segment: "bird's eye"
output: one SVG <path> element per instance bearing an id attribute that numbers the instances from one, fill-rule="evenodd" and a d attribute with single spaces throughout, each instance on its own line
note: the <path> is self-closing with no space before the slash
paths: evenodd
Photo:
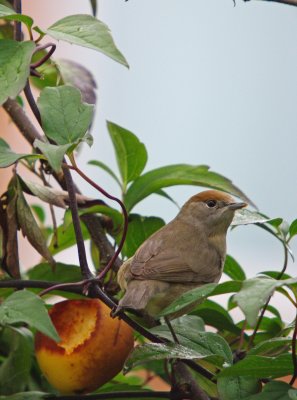
<path id="1" fill-rule="evenodd" d="M 217 201 L 215 200 L 209 200 L 207 201 L 206 202 L 207 206 L 210 208 L 212 208 L 216 206 L 217 205 Z"/>

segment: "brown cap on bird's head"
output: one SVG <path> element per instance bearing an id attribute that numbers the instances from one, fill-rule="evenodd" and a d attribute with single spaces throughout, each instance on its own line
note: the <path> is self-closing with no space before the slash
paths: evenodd
<path id="1" fill-rule="evenodd" d="M 216 204 L 219 203 L 223 206 L 227 206 L 232 209 L 236 210 L 247 206 L 247 204 L 242 202 L 238 202 L 237 204 L 233 198 L 233 197 L 226 193 L 220 191 L 214 190 L 208 190 L 201 192 L 191 197 L 185 204 L 186 205 L 192 203 L 202 202 L 207 204 L 210 207 L 215 207 Z"/>

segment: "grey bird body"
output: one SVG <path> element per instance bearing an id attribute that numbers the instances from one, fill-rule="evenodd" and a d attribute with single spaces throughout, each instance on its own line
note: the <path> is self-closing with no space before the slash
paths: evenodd
<path id="1" fill-rule="evenodd" d="M 207 191 L 192 197 L 182 208 L 176 218 L 149 237 L 139 248 L 134 255 L 122 265 L 118 274 L 118 281 L 125 294 L 119 303 L 119 307 L 138 310 L 144 310 L 151 316 L 155 316 L 183 293 L 194 288 L 210 282 L 218 282 L 222 274 L 226 253 L 226 232 L 233 218 L 236 207 L 232 209 L 228 205 L 240 204 L 237 208 L 243 207 L 245 203 L 235 203 L 231 197 L 223 193 L 214 191 Z M 188 309 L 170 317 L 175 317 L 189 311 Z M 209 205 L 216 204 L 212 207 L 207 205 L 207 200 Z"/>

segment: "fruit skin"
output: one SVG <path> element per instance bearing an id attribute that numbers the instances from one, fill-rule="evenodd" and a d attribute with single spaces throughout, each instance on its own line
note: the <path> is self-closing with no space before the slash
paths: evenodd
<path id="1" fill-rule="evenodd" d="M 127 357 L 133 346 L 133 331 L 124 321 L 110 318 L 110 309 L 98 299 L 84 299 L 80 300 L 67 300 L 57 303 L 50 309 L 49 314 L 62 341 L 57 343 L 38 331 L 35 338 L 35 354 L 41 370 L 50 383 L 63 394 L 72 394 L 89 393 L 107 382 L 120 372 Z"/>

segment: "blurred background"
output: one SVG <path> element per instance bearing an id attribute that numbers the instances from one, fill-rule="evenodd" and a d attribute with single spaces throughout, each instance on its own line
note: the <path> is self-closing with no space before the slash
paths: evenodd
<path id="1" fill-rule="evenodd" d="M 120 195 L 118 188 L 103 171 L 86 164 L 90 159 L 99 159 L 115 169 L 116 165 L 112 146 L 106 128 L 106 119 L 114 122 L 135 133 L 147 147 L 149 158 L 145 171 L 162 166 L 175 163 L 206 164 L 213 170 L 228 177 L 256 203 L 260 211 L 272 217 L 282 217 L 290 222 L 297 217 L 297 179 L 294 159 L 297 147 L 296 131 L 297 71 L 297 8 L 266 1 L 237 2 L 235 7 L 232 0 L 187 0 L 154 0 L 130 1 L 100 0 L 97 17 L 108 25 L 117 45 L 128 61 L 130 70 L 94 51 L 60 42 L 54 57 L 67 58 L 80 62 L 94 74 L 98 86 L 96 118 L 93 127 L 94 144 L 91 149 L 84 147 L 79 158 L 79 166 L 103 187 L 114 194 Z M 249 278 L 264 270 L 281 270 L 283 261 L 283 249 L 277 240 L 256 226 L 241 226 L 230 233 L 228 239 L 228 251 L 243 266 Z M 66 15 L 91 12 L 90 2 L 86 0 L 51 0 L 23 0 L 23 12 L 30 14 L 41 28 L 45 28 Z M 157 215 L 168 221 L 176 215 L 177 207 L 159 196 L 151 196 L 133 210 L 145 215 Z M 197 187 L 179 186 L 166 190 L 181 205 L 192 195 L 201 190 Z M 276 296 L 274 304 L 281 308 L 288 319 L 293 318 L 294 310 Z M 87 196 L 99 197 L 94 190 L 77 178 L 78 185 Z M 77 256 L 73 250 L 66 254 L 68 263 L 77 263 Z M 296 276 L 296 266 L 291 261 L 287 272 Z M 14 127 L 10 125 L 9 142 L 13 137 Z M 19 142 L 11 145 L 15 150 L 23 144 Z M 296 238 L 292 245 L 297 256 Z M 1 121 L 6 118 L 2 112 Z"/>

